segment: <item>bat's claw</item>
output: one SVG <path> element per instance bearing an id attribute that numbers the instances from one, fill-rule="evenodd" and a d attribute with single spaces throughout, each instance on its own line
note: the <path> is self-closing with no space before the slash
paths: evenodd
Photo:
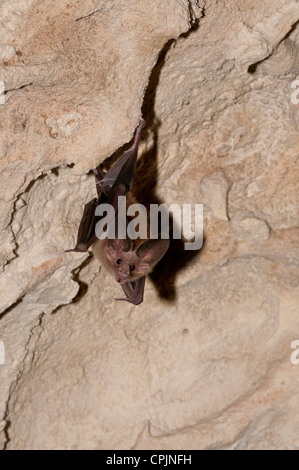
<path id="1" fill-rule="evenodd" d="M 130 297 L 126 298 L 114 298 L 114 300 L 119 301 L 126 301 L 135 305 L 140 305 L 138 304 L 142 303 L 143 299 L 137 299 L 133 297 Z"/>
<path id="2" fill-rule="evenodd" d="M 71 249 L 65 250 L 65 253 L 72 252 L 87 252 L 87 251 L 89 247 L 86 243 L 78 243 L 75 248 Z"/>
<path id="3" fill-rule="evenodd" d="M 146 124 L 145 120 L 142 118 L 141 117 L 139 124 L 139 126 L 140 130 L 144 128 Z"/>

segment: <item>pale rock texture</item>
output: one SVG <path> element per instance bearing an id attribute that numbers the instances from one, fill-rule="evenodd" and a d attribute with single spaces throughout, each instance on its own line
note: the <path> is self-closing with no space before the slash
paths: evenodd
<path id="1" fill-rule="evenodd" d="M 225 176 L 222 172 L 215 172 L 204 177 L 201 181 L 201 185 L 200 185 L 203 196 L 202 202 L 206 204 L 211 209 L 214 216 L 218 219 L 228 221 L 227 206 L 227 200 L 229 188 L 230 186 Z"/>
<path id="2" fill-rule="evenodd" d="M 4 0 L 0 6 L 0 75 L 5 91 L 0 100 L 0 148 L 1 220 L 0 339 L 5 347 L 5 365 L 0 364 L 0 446 L 7 449 L 299 449 L 299 365 L 291 345 L 299 338 L 299 105 L 291 101 L 292 83 L 298 77 L 299 4 L 296 0 L 237 1 L 215 2 L 208 0 L 113 0 L 103 1 Z M 204 242 L 201 251 L 183 251 L 183 242 L 173 241 L 168 253 L 148 280 L 143 303 L 138 307 L 114 300 L 122 291 L 90 253 L 64 253 L 74 246 L 84 204 L 95 196 L 94 178 L 89 171 L 110 156 L 130 140 L 142 113 L 147 123 L 140 150 L 135 195 L 140 203 L 204 204 Z"/>

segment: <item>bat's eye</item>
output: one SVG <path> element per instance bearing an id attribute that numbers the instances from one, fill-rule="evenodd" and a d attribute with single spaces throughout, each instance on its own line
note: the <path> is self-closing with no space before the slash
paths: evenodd
<path id="1" fill-rule="evenodd" d="M 135 269 L 135 266 L 133 265 L 130 266 L 130 270 L 132 273 Z"/>
<path id="2" fill-rule="evenodd" d="M 119 257 L 116 261 L 116 264 L 119 265 L 122 263 L 122 259 L 120 258 Z"/>

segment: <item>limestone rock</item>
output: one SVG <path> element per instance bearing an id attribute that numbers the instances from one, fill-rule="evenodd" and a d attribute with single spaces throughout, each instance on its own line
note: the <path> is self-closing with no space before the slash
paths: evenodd
<path id="1" fill-rule="evenodd" d="M 227 211 L 227 199 L 229 187 L 229 183 L 225 176 L 222 172 L 216 172 L 212 174 L 205 176 L 201 181 L 201 189 L 203 193 L 204 199 L 207 203 L 212 211 L 213 215 L 218 219 L 227 221 L 229 219 Z"/>

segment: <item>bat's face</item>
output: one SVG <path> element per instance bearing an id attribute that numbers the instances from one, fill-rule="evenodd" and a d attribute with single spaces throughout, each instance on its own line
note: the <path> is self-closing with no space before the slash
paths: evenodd
<path id="1" fill-rule="evenodd" d="M 109 264 L 109 266 L 112 270 L 116 281 L 122 284 L 125 283 L 134 281 L 147 274 L 151 272 L 154 267 L 154 264 L 145 262 L 144 260 L 137 255 L 137 251 L 133 249 L 129 251 L 117 250 L 112 249 L 108 246 L 106 251 Z"/>
<path id="2" fill-rule="evenodd" d="M 132 241 L 122 240 L 108 240 L 105 249 L 107 262 L 110 269 L 113 273 L 115 280 L 121 284 L 134 281 L 144 276 L 152 271 L 154 267 L 166 252 L 169 245 L 169 240 L 147 240 L 135 247 Z"/>

